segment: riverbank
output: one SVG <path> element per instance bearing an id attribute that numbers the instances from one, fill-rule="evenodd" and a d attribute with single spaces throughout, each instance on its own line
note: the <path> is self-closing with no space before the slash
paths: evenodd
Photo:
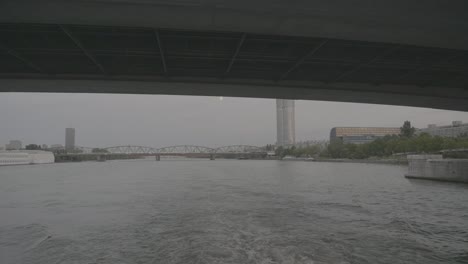
<path id="1" fill-rule="evenodd" d="M 405 159 L 315 159 L 314 162 L 331 162 L 352 163 L 364 163 L 381 164 L 385 164 L 404 165 L 408 165 L 408 161 Z"/>

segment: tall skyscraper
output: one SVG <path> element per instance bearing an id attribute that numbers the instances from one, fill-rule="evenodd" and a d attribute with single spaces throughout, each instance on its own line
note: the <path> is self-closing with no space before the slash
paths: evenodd
<path id="1" fill-rule="evenodd" d="M 76 149 L 75 148 L 75 129 L 73 128 L 66 128 L 65 143 L 65 148 L 67 151 Z"/>
<path id="2" fill-rule="evenodd" d="M 295 101 L 293 100 L 277 99 L 276 103 L 277 109 L 277 146 L 286 146 L 295 144 Z"/>

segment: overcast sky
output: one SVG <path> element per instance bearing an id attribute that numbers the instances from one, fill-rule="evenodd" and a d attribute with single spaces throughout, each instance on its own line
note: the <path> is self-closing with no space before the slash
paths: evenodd
<path id="1" fill-rule="evenodd" d="M 18 139 L 25 144 L 31 143 L 42 144 L 64 144 L 65 127 L 72 127 L 76 128 L 76 144 L 80 146 L 103 147 L 128 144 L 160 147 L 181 144 L 190 144 L 214 147 L 236 144 L 263 145 L 275 142 L 276 133 L 275 100 L 269 99 L 229 98 L 185 96 L 85 94 L 0 93 L 0 145 L 6 144 L 9 140 Z M 296 140 L 328 139 L 330 128 L 337 126 L 401 126 L 405 120 L 410 120 L 415 127 L 424 127 L 431 123 L 440 125 L 449 124 L 453 119 L 468 122 L 468 113 L 430 109 L 364 104 L 311 101 L 296 101 Z"/>

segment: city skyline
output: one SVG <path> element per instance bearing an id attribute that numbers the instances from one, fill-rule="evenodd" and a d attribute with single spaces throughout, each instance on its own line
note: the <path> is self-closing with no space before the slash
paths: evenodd
<path id="1" fill-rule="evenodd" d="M 276 115 L 274 99 L 263 99 L 218 97 L 145 95 L 79 94 L 57 94 L 5 93 L 0 96 L 0 120 L 2 127 L 0 142 L 3 146 L 11 140 L 19 139 L 25 144 L 63 144 L 65 127 L 74 127 L 77 132 L 77 146 L 90 146 L 103 147 L 127 144 L 159 147 L 180 144 L 188 144 L 214 146 L 232 145 L 236 144 L 259 145 L 273 144 L 276 140 Z M 405 120 L 410 120 L 415 127 L 422 128 L 430 124 L 445 125 L 454 120 L 468 121 L 468 113 L 461 112 L 409 107 L 363 104 L 296 100 L 296 141 L 313 140 L 327 140 L 331 127 L 342 126 L 401 126 Z"/>

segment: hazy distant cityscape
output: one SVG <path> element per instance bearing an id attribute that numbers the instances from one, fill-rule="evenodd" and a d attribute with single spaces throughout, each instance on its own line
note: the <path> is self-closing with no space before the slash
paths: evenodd
<path id="1" fill-rule="evenodd" d="M 276 99 L 276 140 L 271 144 L 261 145 L 229 144 L 219 147 L 188 144 L 179 144 L 154 147 L 149 144 L 143 145 L 134 145 L 122 142 L 112 146 L 101 147 L 95 146 L 80 146 L 76 138 L 79 133 L 74 127 L 65 127 L 64 145 L 58 143 L 52 145 L 29 143 L 24 144 L 20 139 L 12 139 L 3 149 L 5 150 L 0 158 L 0 165 L 50 163 L 57 162 L 100 161 L 124 159 L 138 159 L 151 157 L 159 162 L 162 156 L 167 157 L 202 158 L 213 160 L 218 158 L 227 159 L 240 159 L 326 161 L 352 160 L 369 162 L 392 163 L 410 163 L 410 172 L 414 166 L 421 168 L 422 164 L 415 166 L 414 154 L 436 154 L 429 157 L 436 158 L 466 158 L 468 146 L 468 124 L 461 121 L 453 121 L 449 124 L 440 126 L 429 124 L 424 128 L 414 128 L 408 119 L 400 127 L 354 126 L 330 127 L 328 140 L 317 140 L 313 139 L 296 141 L 296 113 L 294 100 Z M 460 168 L 464 168 L 464 161 L 456 161 L 461 163 Z M 411 174 L 420 174 L 418 171 Z M 443 160 L 443 164 L 449 161 Z"/>
<path id="2" fill-rule="evenodd" d="M 436 158 L 466 158 L 468 146 L 468 124 L 461 121 L 454 121 L 450 124 L 439 126 L 430 123 L 424 128 L 415 128 L 408 119 L 398 127 L 356 126 L 330 127 L 328 140 L 317 140 L 312 137 L 308 140 L 296 141 L 296 113 L 294 100 L 276 99 L 276 139 L 274 143 L 265 145 L 227 144 L 220 147 L 189 144 L 179 144 L 162 146 L 142 145 L 134 145 L 122 142 L 112 146 L 101 147 L 95 146 L 84 146 L 77 144 L 80 132 L 73 127 L 65 128 L 64 144 L 53 144 L 49 146 L 45 144 L 26 143 L 23 147 L 23 142 L 18 139 L 12 139 L 5 147 L 0 159 L 0 165 L 49 163 L 60 162 L 97 161 L 151 158 L 159 162 L 164 157 L 200 158 L 213 160 L 220 159 L 300 160 L 307 161 L 330 161 L 334 162 L 342 160 L 350 161 L 404 164 L 410 163 L 410 172 L 414 167 L 423 168 L 422 164 L 416 165 L 414 155 L 436 154 L 429 157 Z M 466 165 L 461 161 L 456 161 L 461 163 L 460 168 Z M 419 171 L 411 174 L 420 175 Z M 443 160 L 443 164 L 449 161 Z"/>
<path id="3" fill-rule="evenodd" d="M 277 132 L 277 137 L 275 143 L 270 145 L 278 147 L 296 147 L 301 148 L 316 144 L 325 144 L 332 141 L 339 140 L 344 143 L 358 144 L 369 143 L 379 138 L 389 135 L 400 135 L 400 127 L 334 127 L 330 129 L 330 136 L 328 140 L 315 140 L 313 139 L 296 142 L 295 129 L 295 109 L 294 100 L 289 100 L 277 99 L 276 104 Z M 0 146 L 0 149 L 10 150 L 31 149 L 56 150 L 73 151 L 78 147 L 75 143 L 76 137 L 75 128 L 65 128 L 65 137 L 64 144 L 57 143 L 49 145 L 44 144 L 28 143 L 24 144 L 20 139 L 11 139 L 4 147 Z M 433 124 L 428 124 L 426 128 L 416 128 L 415 134 L 420 134 L 425 133 L 432 136 L 449 137 L 458 137 L 464 135 L 468 135 L 468 124 L 461 121 L 452 121 L 451 124 L 440 126 Z M 121 145 L 125 145 L 124 141 Z"/>

